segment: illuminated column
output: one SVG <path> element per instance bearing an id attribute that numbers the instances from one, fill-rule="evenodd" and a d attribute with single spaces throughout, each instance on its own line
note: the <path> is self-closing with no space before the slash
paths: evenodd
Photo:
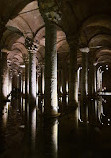
<path id="1" fill-rule="evenodd" d="M 21 74 L 21 93 L 23 93 L 23 74 Z"/>
<path id="2" fill-rule="evenodd" d="M 37 78 L 36 87 L 37 94 L 39 95 L 40 92 L 41 94 L 41 64 L 39 63 L 38 62 L 36 74 Z"/>
<path id="3" fill-rule="evenodd" d="M 72 39 L 70 38 L 69 37 L 68 41 L 70 49 L 70 59 L 69 74 L 69 105 L 75 107 L 77 107 L 78 103 L 78 86 L 77 71 L 77 45 L 78 41 L 77 38 Z"/>
<path id="4" fill-rule="evenodd" d="M 25 82 L 24 73 L 22 71 L 21 78 L 21 90 L 22 94 L 25 94 Z"/>
<path id="5" fill-rule="evenodd" d="M 20 74 L 18 74 L 18 90 L 19 88 L 20 92 L 23 92 L 21 91 L 22 89 L 22 85 L 21 87 L 22 81 L 22 75 Z"/>
<path id="6" fill-rule="evenodd" d="M 4 100 L 4 98 L 5 100 L 8 94 L 8 77 L 7 62 L 7 54 L 3 52 L 0 52 L 0 101 Z"/>
<path id="7" fill-rule="evenodd" d="M 41 85 L 41 72 L 38 78 L 38 91 L 40 95 L 41 93 L 41 88 L 42 90 Z"/>
<path id="8" fill-rule="evenodd" d="M 98 92 L 102 92 L 102 76 L 101 65 L 97 70 L 97 90 Z"/>
<path id="9" fill-rule="evenodd" d="M 47 116 L 56 116 L 58 113 L 58 106 L 57 89 L 57 58 L 56 43 L 57 37 L 56 26 L 48 21 L 46 21 L 46 26 L 45 31 L 46 35 L 45 44 L 45 103 L 44 114 Z"/>
<path id="10" fill-rule="evenodd" d="M 8 93 L 9 95 L 12 89 L 11 82 L 11 78 L 10 74 L 9 69 L 7 69 L 8 71 Z"/>
<path id="11" fill-rule="evenodd" d="M 102 82 L 103 72 L 101 70 L 100 75 L 100 92 L 102 92 Z"/>
<path id="12" fill-rule="evenodd" d="M 38 95 L 38 89 L 39 91 L 38 86 L 38 79 L 39 77 L 37 73 L 36 76 L 36 92 Z"/>
<path id="13" fill-rule="evenodd" d="M 81 98 L 82 100 L 86 99 L 87 91 L 87 52 L 82 52 L 82 64 L 81 77 Z"/>
<path id="14" fill-rule="evenodd" d="M 80 93 L 81 89 L 81 84 L 80 86 L 81 82 L 81 71 L 82 67 L 79 67 L 78 70 L 78 93 Z"/>
<path id="15" fill-rule="evenodd" d="M 28 83 L 29 79 L 29 72 L 28 74 L 29 70 L 29 60 L 27 59 L 25 59 L 24 63 L 25 61 L 25 96 L 26 94 L 26 97 L 29 92 L 29 81 Z"/>
<path id="16" fill-rule="evenodd" d="M 88 57 L 88 64 L 89 68 L 88 75 L 88 94 L 91 98 L 94 94 L 94 71 L 93 58 L 93 52 L 89 52 Z"/>
<path id="17" fill-rule="evenodd" d="M 23 81 L 23 94 L 25 94 L 25 76 L 24 74 Z"/>
<path id="18" fill-rule="evenodd" d="M 100 86 L 100 82 L 99 77 L 100 79 L 100 72 L 98 67 L 97 72 L 97 92 L 99 92 L 100 88 L 99 90 Z"/>
<path id="19" fill-rule="evenodd" d="M 41 68 L 41 94 L 44 94 L 44 65 L 42 65 Z"/>
<path id="20" fill-rule="evenodd" d="M 30 103 L 31 101 L 34 105 L 35 104 L 36 96 L 36 53 L 33 51 L 29 51 L 29 97 Z"/>
<path id="21" fill-rule="evenodd" d="M 62 91 L 62 83 L 61 79 L 63 78 L 61 76 L 62 72 L 61 74 L 62 70 L 60 68 L 58 71 L 58 95 L 61 95 Z"/>
<path id="22" fill-rule="evenodd" d="M 94 67 L 94 90 L 96 94 L 97 92 L 97 73 L 96 64 Z"/>

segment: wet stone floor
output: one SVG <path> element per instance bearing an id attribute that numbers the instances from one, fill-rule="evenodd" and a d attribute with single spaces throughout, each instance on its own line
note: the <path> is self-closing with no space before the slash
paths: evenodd
<path id="1" fill-rule="evenodd" d="M 67 98 L 65 103 L 63 101 L 63 97 L 59 98 L 59 111 L 61 114 L 59 118 L 54 119 L 45 119 L 40 115 L 44 110 L 44 101 L 37 97 L 37 105 L 34 109 L 24 98 L 14 99 L 9 102 L 4 103 L 2 110 L 0 112 L 0 158 L 60 158 L 96 158 L 111 157 L 111 100 L 111 96 L 99 96 L 96 100 L 92 99 L 88 100 L 87 103 L 79 103 L 77 110 L 69 110 Z"/>

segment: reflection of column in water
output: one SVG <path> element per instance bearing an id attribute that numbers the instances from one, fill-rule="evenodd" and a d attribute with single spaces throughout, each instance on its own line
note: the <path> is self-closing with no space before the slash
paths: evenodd
<path id="1" fill-rule="evenodd" d="M 78 80 L 78 93 L 80 89 L 80 72 L 81 68 L 79 68 L 77 72 Z"/>
<path id="2" fill-rule="evenodd" d="M 6 127 L 8 116 L 8 105 L 9 107 L 8 103 L 9 105 L 8 101 L 4 107 L 2 119 L 3 119 L 3 126 Z"/>
<path id="3" fill-rule="evenodd" d="M 23 112 L 25 112 L 25 99 L 23 99 Z"/>
<path id="4" fill-rule="evenodd" d="M 68 106 L 68 95 L 66 95 L 66 103 Z"/>
<path id="5" fill-rule="evenodd" d="M 24 106 L 25 111 L 24 115 L 26 116 L 24 117 L 25 119 L 25 124 L 26 128 L 28 124 L 29 112 L 29 105 L 27 99 L 23 99 L 25 100 L 25 106 L 24 104 L 25 108 Z"/>
<path id="6" fill-rule="evenodd" d="M 68 94 L 68 81 L 66 81 L 66 91 Z"/>
<path id="7" fill-rule="evenodd" d="M 29 121 L 29 102 L 27 102 L 27 121 Z"/>
<path id="8" fill-rule="evenodd" d="M 52 128 L 52 140 L 54 152 L 54 154 L 55 152 L 54 157 L 57 158 L 58 144 L 58 121 L 56 120 Z"/>
<path id="9" fill-rule="evenodd" d="M 24 100 L 21 96 L 21 109 L 22 117 L 24 117 L 25 107 L 25 98 Z"/>
<path id="10" fill-rule="evenodd" d="M 80 109 L 76 108 L 75 113 L 75 124 L 77 129 L 78 127 L 79 114 L 78 110 Z"/>
<path id="11" fill-rule="evenodd" d="M 36 106 L 38 109 L 38 95 L 36 98 Z"/>
<path id="12" fill-rule="evenodd" d="M 80 100 L 78 108 L 79 113 L 78 111 L 78 118 L 80 121 L 81 122 L 87 122 L 88 120 L 88 107 L 85 102 L 85 105 L 82 100 L 81 102 Z"/>
<path id="13" fill-rule="evenodd" d="M 97 115 L 98 113 L 98 117 L 100 120 L 100 116 L 102 112 L 103 114 L 103 109 L 102 100 L 102 96 L 98 101 L 97 105 L 98 103 Z"/>
<path id="14" fill-rule="evenodd" d="M 23 98 L 21 96 L 21 112 L 23 108 Z"/>
<path id="15" fill-rule="evenodd" d="M 10 94 L 12 89 L 11 90 L 12 87 L 11 82 L 11 78 L 9 73 L 9 69 L 7 69 L 8 73 L 8 85 L 7 86 L 8 90 L 8 94 Z"/>
<path id="16" fill-rule="evenodd" d="M 35 147 L 35 143 L 36 133 L 36 122 L 37 124 L 36 119 L 37 118 L 36 115 L 37 113 L 36 106 L 32 112 L 32 117 L 31 128 L 32 132 L 31 130 L 32 135 L 31 133 L 32 138 L 31 136 L 32 140 L 32 149 L 36 148 Z"/>
<path id="17" fill-rule="evenodd" d="M 62 102 L 62 97 L 59 97 L 58 99 L 60 102 L 61 104 Z"/>
<path id="18" fill-rule="evenodd" d="M 60 92 L 63 93 L 62 84 L 60 87 Z"/>
<path id="19" fill-rule="evenodd" d="M 4 97 L 7 97 L 8 93 L 8 80 L 9 82 L 8 77 L 8 71 L 6 71 L 3 76 L 3 93 Z"/>
<path id="20" fill-rule="evenodd" d="M 44 94 L 44 66 L 42 66 L 42 73 L 41 71 L 42 75 L 42 94 Z"/>
<path id="21" fill-rule="evenodd" d="M 58 120 L 54 120 L 47 122 L 43 125 L 45 126 L 43 129 L 43 134 L 41 138 L 42 140 L 43 138 L 43 144 L 41 144 L 42 146 L 42 151 L 43 151 L 45 152 L 41 154 L 43 154 L 43 157 L 48 157 L 57 158 L 58 150 Z M 41 152 L 40 150 L 39 152 Z"/>
<path id="22" fill-rule="evenodd" d="M 38 76 L 37 74 L 36 85 L 36 93 L 38 96 Z"/>
<path id="23" fill-rule="evenodd" d="M 78 101 L 78 118 L 81 122 L 80 111 L 80 101 Z"/>
<path id="24" fill-rule="evenodd" d="M 40 128 L 36 131 L 38 131 L 37 134 L 37 138 L 36 147 L 37 155 L 38 157 L 49 158 L 49 157 L 53 158 L 57 158 L 58 152 L 58 120 L 56 119 L 52 120 L 54 119 L 51 119 L 43 122 L 41 122 L 40 126 L 37 127 Z"/>
<path id="25" fill-rule="evenodd" d="M 42 113 L 44 113 L 44 99 L 42 99 Z"/>
<path id="26" fill-rule="evenodd" d="M 97 115 L 97 111 L 98 105 L 97 104 L 97 100 L 95 100 L 95 111 L 96 121 L 98 116 Z"/>

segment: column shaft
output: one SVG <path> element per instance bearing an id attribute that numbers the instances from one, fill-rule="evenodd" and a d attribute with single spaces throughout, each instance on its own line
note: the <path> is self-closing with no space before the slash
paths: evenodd
<path id="1" fill-rule="evenodd" d="M 91 98 L 94 94 L 94 69 L 93 60 L 93 56 L 92 52 L 89 52 L 88 57 L 88 64 L 89 68 L 88 75 L 88 94 Z"/>
<path id="2" fill-rule="evenodd" d="M 55 25 L 50 23 L 51 22 L 46 21 L 46 37 L 45 42 L 46 40 L 45 47 L 45 107 L 44 111 L 46 115 L 56 115 L 58 110 L 58 106 L 57 91 L 57 59 L 56 42 L 57 38 L 56 27 Z"/>
<path id="3" fill-rule="evenodd" d="M 35 103 L 36 97 L 36 53 L 32 52 L 29 52 L 29 98 L 31 102 Z"/>
<path id="4" fill-rule="evenodd" d="M 4 100 L 4 98 L 5 100 L 8 94 L 8 77 L 7 62 L 7 54 L 3 52 L 0 52 L 0 101 Z"/>
<path id="5" fill-rule="evenodd" d="M 82 64 L 81 77 L 81 98 L 83 101 L 86 97 L 87 93 L 87 53 L 83 52 L 82 53 Z"/>
<path id="6" fill-rule="evenodd" d="M 44 66 L 41 66 L 41 94 L 44 94 Z"/>
<path id="7" fill-rule="evenodd" d="M 29 65 L 28 61 L 25 61 L 25 93 L 26 97 L 29 91 L 29 88 L 28 90 L 29 87 L 29 83 L 28 85 L 29 81 L 28 83 L 29 79 Z"/>
<path id="8" fill-rule="evenodd" d="M 77 107 L 78 101 L 78 86 L 77 71 L 77 40 L 75 37 L 74 42 L 72 39 L 72 42 L 70 38 L 69 42 L 70 52 L 70 59 L 69 74 L 69 105 L 72 106 Z"/>

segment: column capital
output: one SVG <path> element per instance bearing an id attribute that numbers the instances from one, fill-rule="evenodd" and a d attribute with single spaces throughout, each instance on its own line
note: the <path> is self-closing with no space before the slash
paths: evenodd
<path id="1" fill-rule="evenodd" d="M 24 60 L 25 63 L 29 63 L 29 58 L 27 57 L 25 57 Z"/>
<path id="2" fill-rule="evenodd" d="M 36 54 L 38 52 L 33 50 L 28 50 L 28 54 Z"/>
<path id="3" fill-rule="evenodd" d="M 39 5 L 40 11 L 45 21 L 48 21 L 46 20 L 51 21 L 58 23 L 61 19 L 61 13 L 60 8 L 61 2 L 58 2 L 54 0 L 49 0 L 51 1 L 47 0 L 43 1 L 44 0 L 40 0 L 38 1 Z"/>
<path id="4" fill-rule="evenodd" d="M 79 48 L 79 50 L 83 53 L 89 53 L 90 51 L 89 47 L 82 47 L 84 48 Z"/>

